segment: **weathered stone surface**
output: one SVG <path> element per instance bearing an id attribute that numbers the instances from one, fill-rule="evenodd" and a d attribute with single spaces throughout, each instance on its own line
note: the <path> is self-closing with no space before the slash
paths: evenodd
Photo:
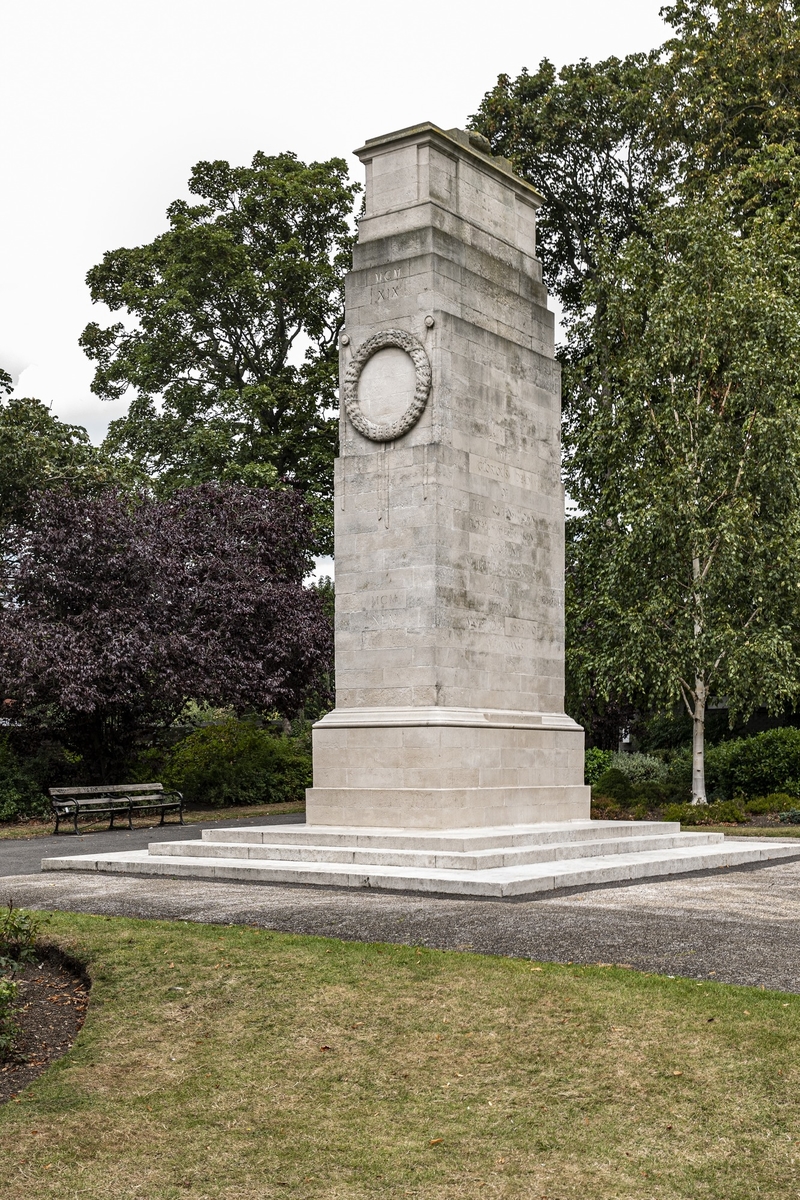
<path id="1" fill-rule="evenodd" d="M 414 367 L 402 348 L 382 348 L 362 367 L 351 405 L 343 402 L 336 476 L 336 709 L 314 732 L 314 787 L 308 794 L 309 822 L 330 824 L 487 825 L 587 817 L 589 799 L 583 784 L 583 734 L 563 713 L 563 491 L 560 479 L 560 381 L 554 356 L 553 323 L 535 252 L 536 191 L 513 175 L 507 162 L 477 150 L 464 131 L 445 132 L 426 124 L 370 141 L 358 153 L 366 167 L 366 204 L 346 293 L 346 330 L 341 351 L 342 388 L 367 340 L 394 329 L 424 348 L 433 379 L 424 408 L 408 431 L 387 441 L 364 435 L 357 408 L 372 422 L 394 422 L 408 406 L 414 389 Z"/>
<path id="2" fill-rule="evenodd" d="M 154 843 L 146 850 L 82 854 L 42 859 L 43 871 L 93 871 L 262 883 L 318 884 L 323 886 L 503 898 L 533 896 L 559 889 L 619 881 L 634 882 L 672 874 L 760 864 L 777 858 L 800 858 L 800 846 L 795 839 L 742 839 L 736 842 L 714 833 L 681 833 L 678 823 L 574 821 L 495 828 L 441 829 L 425 834 L 404 829 L 307 826 L 271 826 L 241 830 L 203 830 L 202 841 Z"/>

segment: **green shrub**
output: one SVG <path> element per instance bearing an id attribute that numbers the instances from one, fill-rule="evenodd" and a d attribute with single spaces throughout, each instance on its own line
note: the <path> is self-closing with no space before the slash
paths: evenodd
<path id="1" fill-rule="evenodd" d="M 16 907 L 10 901 L 0 912 L 0 970 L 7 972 L 16 972 L 29 963 L 36 961 L 36 942 L 45 920 L 39 915 Z"/>
<path id="2" fill-rule="evenodd" d="M 613 819 L 619 816 L 623 815 L 623 811 L 618 803 L 612 799 L 606 796 L 592 797 L 591 804 L 591 817 L 598 819 Z"/>
<path id="3" fill-rule="evenodd" d="M 594 786 L 598 778 L 610 767 L 613 755 L 613 751 L 590 747 L 585 752 L 585 783 L 590 786 Z"/>
<path id="4" fill-rule="evenodd" d="M 187 802 L 212 806 L 243 805 L 303 801 L 306 787 L 311 787 L 311 755 L 305 739 L 273 734 L 249 722 L 231 719 L 219 724 L 207 726 L 192 732 L 167 753 L 162 776 L 164 784 L 182 792 Z"/>
<path id="5" fill-rule="evenodd" d="M 16 1000 L 19 986 L 9 978 L 0 977 L 0 1062 L 4 1062 L 13 1057 L 14 1046 L 19 1031 L 13 1016 L 13 1005 Z"/>
<path id="6" fill-rule="evenodd" d="M 785 727 L 766 731 L 751 737 L 732 740 L 708 748 L 706 752 L 706 783 L 710 794 L 718 794 L 727 799 L 740 795 L 748 798 L 782 792 L 796 798 L 800 795 L 800 729 Z"/>
<path id="7" fill-rule="evenodd" d="M 669 789 L 662 783 L 654 781 L 645 781 L 633 785 L 637 802 L 653 808 L 659 807 L 672 798 Z"/>
<path id="8" fill-rule="evenodd" d="M 779 813 L 792 807 L 795 798 L 785 793 L 771 793 L 771 795 L 756 797 L 745 802 L 744 807 L 746 812 L 755 815 Z"/>
<path id="9" fill-rule="evenodd" d="M 665 807 L 662 814 L 662 820 L 669 822 L 679 822 L 684 823 L 684 817 L 686 810 L 690 805 L 674 803 Z"/>
<path id="10" fill-rule="evenodd" d="M 613 753 L 611 758 L 610 767 L 620 771 L 635 785 L 645 782 L 663 782 L 667 779 L 668 768 L 662 760 L 653 756 L 640 753 Z"/>
<path id="11" fill-rule="evenodd" d="M 724 801 L 706 805 L 674 804 L 666 806 L 661 817 L 666 821 L 677 821 L 686 826 L 697 826 L 727 824 L 743 824 L 747 822 L 747 816 L 742 807 L 734 802 Z"/>
<path id="12" fill-rule="evenodd" d="M 49 816 L 51 810 L 47 799 L 36 784 L 27 780 L 22 780 L 19 784 L 2 780 L 0 784 L 0 822 L 11 822 Z"/>
<path id="13" fill-rule="evenodd" d="M 692 759 L 691 750 L 684 748 L 673 756 L 667 767 L 667 774 L 665 785 L 671 795 L 672 800 L 677 803 L 687 803 L 691 798 L 692 772 Z"/>
<path id="14" fill-rule="evenodd" d="M 719 823 L 723 824 L 728 823 L 743 824 L 747 823 L 747 815 L 740 803 L 733 801 L 721 801 L 708 806 L 713 816 L 714 823 Z"/>
<path id="15" fill-rule="evenodd" d="M 656 779 L 643 777 L 648 768 L 647 764 L 637 764 L 640 773 L 638 778 L 633 778 L 623 770 L 616 766 L 616 760 L 628 757 L 635 759 L 646 759 L 644 755 L 614 755 L 615 765 L 604 772 L 597 780 L 592 789 L 593 803 L 597 803 L 597 798 L 607 798 L 626 808 L 634 806 L 644 814 L 648 808 L 659 808 L 673 796 L 666 783 Z M 663 778 L 667 771 L 658 760 L 652 760 L 658 763 Z"/>
<path id="16" fill-rule="evenodd" d="M 792 808 L 791 810 L 779 813 L 779 819 L 782 824 L 800 824 L 800 809 Z"/>
<path id="17" fill-rule="evenodd" d="M 622 805 L 628 805 L 634 798 L 634 789 L 628 777 L 620 770 L 612 767 L 606 770 L 598 779 L 592 790 L 594 796 L 611 799 Z"/>
<path id="18" fill-rule="evenodd" d="M 0 734 L 0 822 L 14 821 L 23 818 L 47 816 L 50 812 L 49 802 L 41 787 L 34 777 L 25 770 L 11 746 L 7 734 Z"/>

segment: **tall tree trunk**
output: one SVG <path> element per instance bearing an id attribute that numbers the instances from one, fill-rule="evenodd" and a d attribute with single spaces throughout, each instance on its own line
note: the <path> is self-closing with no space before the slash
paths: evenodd
<path id="1" fill-rule="evenodd" d="M 707 805 L 705 782 L 704 742 L 705 726 L 705 715 L 707 692 L 704 676 L 697 674 L 695 678 L 693 715 L 692 800 L 692 805 Z M 695 588 L 695 606 L 694 635 L 696 644 L 702 633 L 700 588 L 701 584 L 701 566 L 699 553 L 696 549 L 693 555 L 693 580 Z"/>
<path id="2" fill-rule="evenodd" d="M 703 678 L 699 677 L 695 679 L 693 725 L 692 789 L 692 805 L 707 805 L 705 779 L 704 737 L 705 729 L 705 713 L 707 697 L 707 689 Z"/>

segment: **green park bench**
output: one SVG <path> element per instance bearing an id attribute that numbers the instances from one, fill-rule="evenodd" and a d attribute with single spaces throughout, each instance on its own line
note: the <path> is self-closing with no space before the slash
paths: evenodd
<path id="1" fill-rule="evenodd" d="M 127 819 L 127 828 L 132 829 L 132 817 L 141 813 L 161 811 L 161 818 L 159 824 L 164 825 L 166 812 L 176 811 L 183 826 L 183 795 L 176 791 L 165 791 L 161 782 L 88 787 L 54 788 L 48 789 L 56 822 L 54 833 L 58 834 L 61 821 L 72 821 L 74 834 L 78 834 L 78 821 L 80 817 L 95 819 L 102 816 L 110 816 L 109 829 L 115 828 L 115 818 L 121 815 Z"/>

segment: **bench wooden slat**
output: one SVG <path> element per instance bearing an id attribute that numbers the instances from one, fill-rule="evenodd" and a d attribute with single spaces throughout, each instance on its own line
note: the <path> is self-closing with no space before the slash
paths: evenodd
<path id="1" fill-rule="evenodd" d="M 129 801 L 125 796 L 118 798 L 82 800 L 65 798 L 53 801 L 52 804 L 64 809 L 73 809 L 76 807 L 87 810 L 94 810 L 99 808 L 106 809 L 110 807 L 124 809 L 128 807 Z"/>
<path id="2" fill-rule="evenodd" d="M 127 793 L 143 791 L 156 792 L 163 792 L 163 783 L 138 783 L 136 784 L 127 784 L 85 787 L 61 788 L 52 788 L 48 789 L 51 797 L 62 796 L 80 796 L 103 795 L 117 793 Z"/>

